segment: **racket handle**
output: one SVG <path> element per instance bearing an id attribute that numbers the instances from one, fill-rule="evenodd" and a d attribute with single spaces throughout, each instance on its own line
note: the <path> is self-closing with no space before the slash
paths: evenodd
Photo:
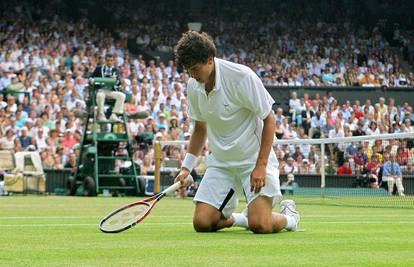
<path id="1" fill-rule="evenodd" d="M 181 187 L 181 183 L 179 182 L 177 182 L 175 183 L 166 189 L 161 193 L 165 194 L 169 194 L 174 192 Z M 190 179 L 192 184 L 193 180 L 193 179 L 191 175 L 188 175 L 186 179 Z"/>

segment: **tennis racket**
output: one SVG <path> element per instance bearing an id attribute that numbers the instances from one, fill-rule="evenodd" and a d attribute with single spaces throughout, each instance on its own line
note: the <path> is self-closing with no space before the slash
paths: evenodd
<path id="1" fill-rule="evenodd" d="M 172 185 L 163 191 L 147 199 L 131 203 L 120 208 L 112 212 L 102 219 L 99 226 L 101 231 L 105 233 L 118 233 L 126 230 L 134 226 L 144 220 L 150 213 L 152 209 L 164 196 L 177 190 L 182 186 L 180 182 L 177 182 Z M 191 181 L 192 184 L 193 180 L 190 174 L 186 179 Z"/>

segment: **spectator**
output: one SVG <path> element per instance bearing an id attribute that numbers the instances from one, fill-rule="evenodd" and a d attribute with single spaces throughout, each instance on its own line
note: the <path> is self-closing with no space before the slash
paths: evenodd
<path id="1" fill-rule="evenodd" d="M 324 117 L 322 116 L 321 111 L 318 110 L 311 120 L 311 127 L 309 131 L 309 136 L 310 138 L 314 138 L 315 135 L 317 139 L 318 138 L 322 138 L 323 137 L 323 133 L 322 128 L 324 128 L 326 125 L 326 121 Z"/>
<path id="2" fill-rule="evenodd" d="M 291 173 L 287 175 L 287 181 L 283 182 L 281 185 L 282 194 L 284 194 L 286 190 L 291 190 L 299 187 L 298 183 L 296 181 L 295 183 L 294 175 Z"/>
<path id="3" fill-rule="evenodd" d="M 283 121 L 284 121 L 285 117 L 283 114 L 283 109 L 279 107 L 280 108 L 277 108 L 275 116 L 275 120 L 277 124 L 278 121 L 281 125 Z"/>
<path id="4" fill-rule="evenodd" d="M 23 150 L 27 149 L 29 146 L 34 144 L 34 143 L 31 137 L 27 135 L 28 130 L 27 127 L 22 127 L 21 130 L 20 134 L 19 139 L 20 144 Z"/>
<path id="5" fill-rule="evenodd" d="M 393 194 L 394 186 L 395 185 L 396 185 L 398 194 L 401 196 L 404 196 L 404 188 L 402 182 L 402 173 L 400 165 L 396 162 L 396 158 L 394 154 L 392 154 L 391 156 L 390 154 L 390 159 L 384 163 L 382 181 L 386 182 L 388 187 L 388 192 L 391 196 Z"/>
<path id="6" fill-rule="evenodd" d="M 295 151 L 292 156 L 295 161 L 298 161 L 299 156 L 302 160 L 304 157 L 305 156 L 301 153 L 300 148 L 300 146 L 298 145 L 295 146 Z"/>
<path id="7" fill-rule="evenodd" d="M 62 141 L 62 145 L 64 149 L 72 149 L 78 142 L 73 136 L 72 131 L 68 129 L 69 130 L 66 130 Z"/>
<path id="8" fill-rule="evenodd" d="M 11 128 L 7 128 L 5 132 L 5 136 L 1 137 L 0 140 L 0 149 L 3 150 L 19 151 L 19 142 L 16 136 Z"/>
<path id="9" fill-rule="evenodd" d="M 106 97 L 110 98 L 115 99 L 115 104 L 110 117 L 111 122 L 112 121 L 118 122 L 122 120 L 116 116 L 124 113 L 124 108 L 125 94 L 118 91 L 113 91 L 112 88 L 108 89 L 101 89 L 97 92 L 96 97 L 96 101 L 98 108 L 98 119 L 101 121 L 107 121 L 106 117 L 104 113 L 104 103 Z M 105 57 L 106 63 L 103 65 L 96 68 L 93 74 L 93 77 L 98 77 L 115 78 L 119 82 L 119 69 L 114 66 L 115 60 L 113 55 L 108 53 Z"/>
<path id="10" fill-rule="evenodd" d="M 302 163 L 299 167 L 298 173 L 303 174 L 309 174 L 310 172 L 310 168 L 309 161 L 308 159 L 304 159 L 303 158 Z"/>
<path id="11" fill-rule="evenodd" d="M 298 169 L 295 165 L 294 167 L 294 159 L 291 157 L 290 156 L 287 160 L 287 164 L 284 166 L 283 173 L 288 174 L 294 174 L 298 173 Z"/>
<path id="12" fill-rule="evenodd" d="M 330 160 L 328 166 L 325 167 L 325 174 L 329 175 L 333 175 L 337 173 L 337 171 L 336 164 L 334 160 Z"/>
<path id="13" fill-rule="evenodd" d="M 343 159 L 344 150 L 345 144 L 343 143 L 331 143 L 333 144 L 328 144 L 328 149 L 331 159 L 335 159 L 338 160 L 338 155 L 336 154 L 341 154 L 341 159 Z M 344 133 L 340 123 L 338 120 L 335 124 L 335 128 L 329 131 L 328 137 L 331 139 L 338 138 L 342 138 L 344 137 Z"/>
<path id="14" fill-rule="evenodd" d="M 397 148 L 396 155 L 396 162 L 401 166 L 405 166 L 407 165 L 409 161 L 410 153 L 406 145 L 402 144 L 404 146 L 400 146 Z"/>
<path id="15" fill-rule="evenodd" d="M 341 175 L 349 175 L 353 174 L 353 171 L 351 167 L 350 168 L 350 164 L 349 161 L 344 161 L 343 165 L 340 167 L 338 169 L 336 174 Z"/>
<path id="16" fill-rule="evenodd" d="M 75 174 L 77 170 L 77 158 L 75 153 L 71 153 L 69 156 L 67 163 L 64 166 L 64 168 L 70 168 L 72 172 L 72 174 Z"/>
<path id="17" fill-rule="evenodd" d="M 154 171 L 154 167 L 152 163 L 151 155 L 149 154 L 148 154 L 144 156 L 144 159 L 141 166 L 141 175 L 147 175 L 150 173 L 148 172 Z"/>
<path id="18" fill-rule="evenodd" d="M 283 126 L 282 127 L 282 122 L 281 122 L 278 120 L 276 120 L 275 134 L 277 139 L 283 139 L 283 138 L 285 134 L 285 130 Z"/>
<path id="19" fill-rule="evenodd" d="M 311 106 L 308 102 L 305 107 L 305 110 L 303 110 L 301 115 L 302 119 L 302 125 L 306 135 L 309 135 L 309 130 L 311 127 L 311 126 L 312 117 L 315 115 L 313 110 L 311 110 Z"/>
<path id="20" fill-rule="evenodd" d="M 297 98 L 297 94 L 296 92 L 292 92 L 291 94 L 291 98 L 289 101 L 289 112 L 291 115 L 292 122 L 296 122 L 296 114 L 298 114 L 302 112 L 302 106 L 300 102 L 300 99 Z"/>
<path id="21" fill-rule="evenodd" d="M 412 163 L 408 163 L 404 169 L 402 170 L 402 174 L 405 175 L 413 175 L 414 173 L 413 166 L 412 168 Z"/>
<path id="22" fill-rule="evenodd" d="M 379 186 L 379 175 L 380 167 L 381 167 L 376 154 L 372 155 L 371 160 L 366 164 L 365 168 L 366 172 L 371 180 L 371 186 L 374 188 L 378 188 Z"/>
<path id="23" fill-rule="evenodd" d="M 368 161 L 368 156 L 364 151 L 362 147 L 359 147 L 357 153 L 352 156 L 356 168 L 363 169 L 367 163 Z M 377 157 L 374 153 L 376 160 L 377 158 Z"/>

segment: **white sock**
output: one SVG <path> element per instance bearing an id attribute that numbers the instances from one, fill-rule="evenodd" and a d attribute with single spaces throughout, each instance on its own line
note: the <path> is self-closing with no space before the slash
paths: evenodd
<path id="1" fill-rule="evenodd" d="M 240 213 L 232 213 L 232 216 L 234 220 L 233 226 L 243 227 L 244 228 L 248 228 L 248 220 L 246 216 L 244 214 Z"/>
<path id="2" fill-rule="evenodd" d="M 284 214 L 280 214 L 282 215 L 286 218 L 287 222 L 286 226 L 285 227 L 286 230 L 290 230 L 294 229 L 296 225 L 296 221 L 294 217 L 292 216 L 291 216 Z"/>

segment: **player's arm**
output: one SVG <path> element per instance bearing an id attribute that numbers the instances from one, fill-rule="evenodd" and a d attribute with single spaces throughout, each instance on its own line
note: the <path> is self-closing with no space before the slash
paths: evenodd
<path id="1" fill-rule="evenodd" d="M 207 138 L 207 126 L 206 122 L 199 121 L 195 121 L 195 126 L 192 134 L 190 138 L 189 148 L 188 149 L 184 160 L 179 173 L 175 179 L 175 182 L 180 181 L 183 183 L 185 178 L 190 174 L 196 162 L 197 158 L 201 153 Z"/>
<path id="2" fill-rule="evenodd" d="M 269 155 L 273 145 L 274 136 L 275 128 L 275 122 L 273 118 L 273 112 L 272 110 L 264 120 L 263 119 L 264 124 L 262 134 L 260 149 L 258 158 L 256 162 L 256 165 L 251 175 L 251 190 L 257 193 L 265 185 L 266 171 Z"/>
<path id="3" fill-rule="evenodd" d="M 258 159 L 257 158 L 256 166 L 258 165 L 262 166 L 267 167 L 268 158 L 273 145 L 275 128 L 275 121 L 273 118 L 273 111 L 271 111 L 267 117 L 263 120 L 264 124 L 263 129 L 261 143 Z"/>
<path id="4" fill-rule="evenodd" d="M 195 125 L 194 130 L 190 138 L 190 141 L 187 153 L 189 153 L 198 157 L 201 153 L 207 138 L 207 126 L 206 122 L 199 121 L 195 121 Z"/>

